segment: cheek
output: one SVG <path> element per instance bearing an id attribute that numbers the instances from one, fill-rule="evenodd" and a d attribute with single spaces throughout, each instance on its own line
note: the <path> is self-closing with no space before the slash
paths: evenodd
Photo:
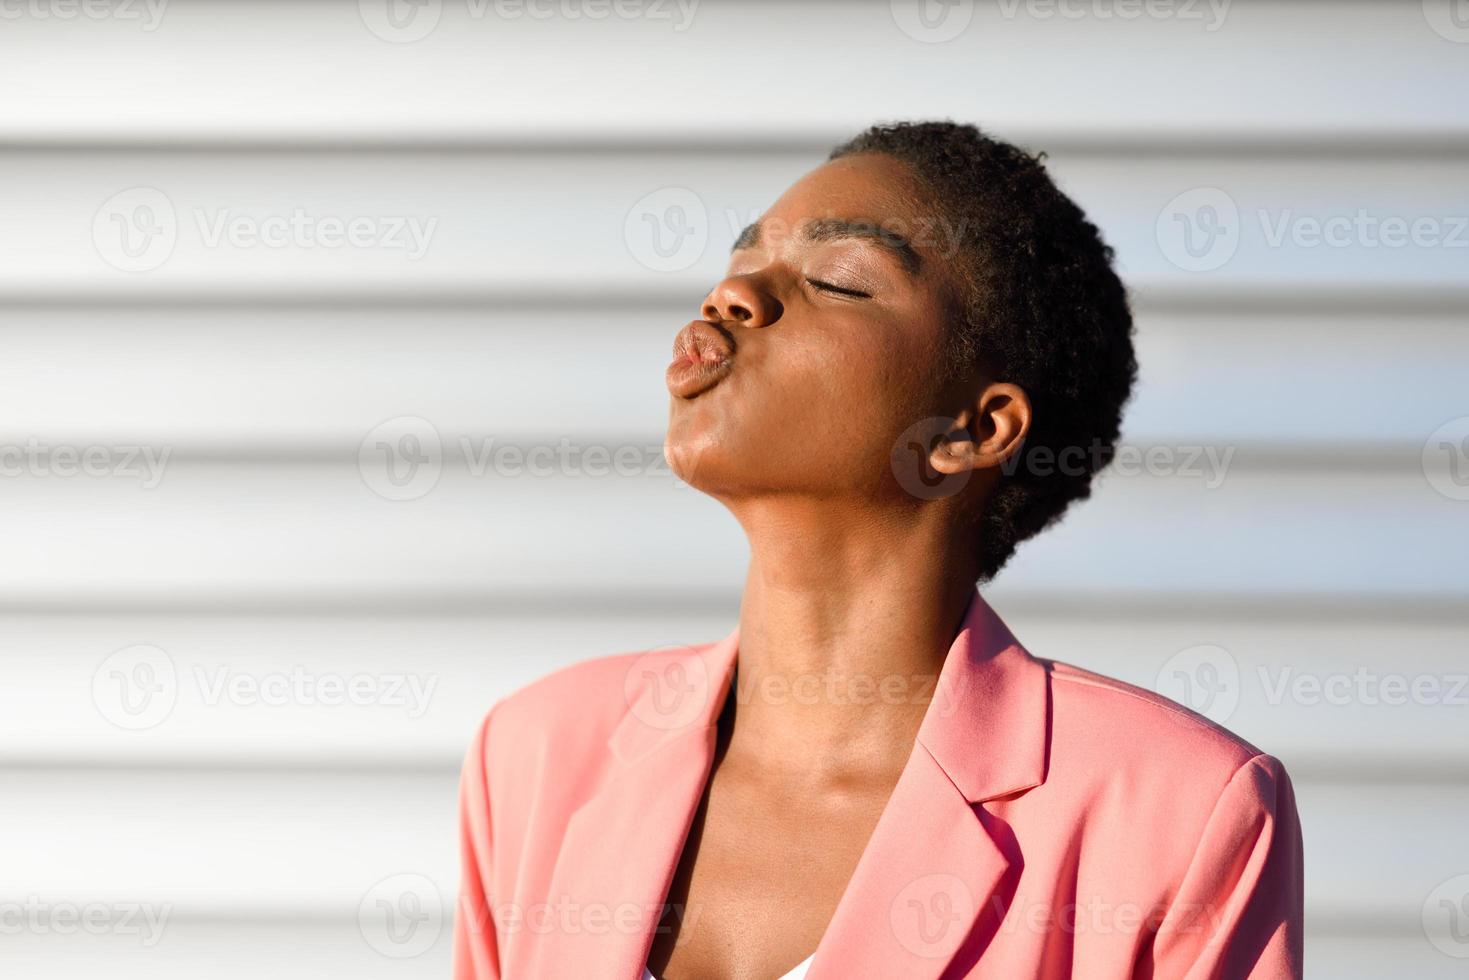
<path id="1" fill-rule="evenodd" d="M 898 332 L 866 324 L 784 338 L 744 364 L 717 389 L 691 403 L 674 405 L 665 450 L 675 474 L 692 485 L 714 494 L 783 489 L 833 490 L 869 488 L 889 470 L 892 444 L 914 421 L 931 413 L 933 380 L 938 375 L 931 353 Z"/>
<path id="2" fill-rule="evenodd" d="M 820 404 L 823 415 L 842 427 L 848 439 L 870 446 L 888 441 L 929 410 L 938 374 L 932 352 L 915 338 L 894 327 L 889 330 L 869 328 L 861 342 L 833 345 L 818 362 L 810 366 L 810 375 L 821 392 Z"/>
<path id="3" fill-rule="evenodd" d="M 892 443 L 916 420 L 930 413 L 932 381 L 936 374 L 927 358 L 906 338 L 867 327 L 861 342 L 821 337 L 806 343 L 789 345 L 759 382 L 760 396 L 743 406 L 751 413 L 742 433 L 730 432 L 736 438 L 751 435 L 751 450 L 804 474 L 802 482 L 871 482 L 872 473 L 887 468 Z"/>

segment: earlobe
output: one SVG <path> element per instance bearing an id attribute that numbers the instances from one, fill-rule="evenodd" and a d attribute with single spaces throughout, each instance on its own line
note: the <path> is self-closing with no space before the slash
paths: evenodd
<path id="1" fill-rule="evenodd" d="M 961 412 L 953 420 L 954 424 L 936 443 L 930 456 L 930 464 L 935 471 L 946 475 L 999 466 L 1019 452 L 1031 424 L 1031 405 L 1025 391 L 1017 385 L 1006 383 L 991 383 L 976 396 L 974 410 Z"/>
<path id="2" fill-rule="evenodd" d="M 979 466 L 977 445 L 970 427 L 971 413 L 964 412 L 954 419 L 946 432 L 934 441 L 929 463 L 933 470 L 945 476 L 955 475 L 973 470 Z"/>

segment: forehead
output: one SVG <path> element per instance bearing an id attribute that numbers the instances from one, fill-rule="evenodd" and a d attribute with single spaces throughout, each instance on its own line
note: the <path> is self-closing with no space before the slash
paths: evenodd
<path id="1" fill-rule="evenodd" d="M 762 223 L 777 223 L 793 229 L 811 220 L 841 218 L 871 222 L 885 227 L 914 225 L 925 220 L 934 221 L 936 206 L 926 188 L 907 164 L 886 155 L 867 153 L 840 158 L 822 165 L 796 181 L 762 216 Z"/>
<path id="2" fill-rule="evenodd" d="M 906 163 L 884 154 L 864 153 L 829 161 L 796 181 L 734 244 L 734 251 L 761 245 L 778 249 L 793 243 L 799 246 L 837 240 L 861 240 L 884 247 L 913 277 L 953 289 L 961 272 L 964 222 L 950 219 L 938 202 L 937 196 Z"/>

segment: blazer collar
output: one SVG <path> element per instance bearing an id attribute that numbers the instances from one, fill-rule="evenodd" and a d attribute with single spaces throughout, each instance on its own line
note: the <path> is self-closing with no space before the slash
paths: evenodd
<path id="1" fill-rule="evenodd" d="M 1038 786 L 1045 780 L 1048 682 L 1046 669 L 1026 651 L 976 589 L 949 650 L 917 738 L 969 802 L 982 802 Z M 632 764 L 667 742 L 715 725 L 735 674 L 739 633 L 738 626 L 720 642 L 696 647 L 667 647 L 641 656 L 628 678 L 630 708 L 609 740 L 610 749 L 621 764 Z"/>
<path id="2" fill-rule="evenodd" d="M 976 589 L 941 671 L 934 698 L 921 725 L 918 738 L 969 802 L 979 803 L 1039 786 L 1045 779 L 1048 721 L 1049 675 L 1044 665 L 1030 657 Z"/>
<path id="3" fill-rule="evenodd" d="M 1048 680 L 1046 668 L 1028 655 L 976 590 L 952 644 L 908 762 L 845 891 L 808 972 L 808 979 L 905 976 L 917 979 L 940 977 L 951 963 L 978 956 L 996 927 L 1017 857 L 978 804 L 1038 786 L 1045 778 L 1048 719 Z M 576 978 L 590 975 L 638 980 L 652 942 L 657 909 L 665 900 L 713 762 L 715 726 L 736 669 L 738 628 L 716 644 L 651 651 L 634 661 L 626 677 L 627 712 L 607 743 L 614 761 L 601 787 L 570 819 L 551 881 L 551 899 L 588 908 L 640 907 L 644 913 L 637 928 L 543 936 L 524 962 L 527 976 Z"/>
<path id="4" fill-rule="evenodd" d="M 633 765 L 662 746 L 689 735 L 712 730 L 722 709 L 735 673 L 739 627 L 715 644 L 659 648 L 639 656 L 628 673 L 624 686 L 629 708 L 608 742 L 609 749 L 620 765 Z"/>

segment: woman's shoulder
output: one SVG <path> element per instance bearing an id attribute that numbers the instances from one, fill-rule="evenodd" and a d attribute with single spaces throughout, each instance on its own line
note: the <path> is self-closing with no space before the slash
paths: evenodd
<path id="1" fill-rule="evenodd" d="M 1278 760 L 1216 721 L 1157 692 L 1061 662 L 1044 661 L 1051 675 L 1051 729 L 1053 761 L 1067 768 L 1091 760 L 1098 770 L 1141 786 L 1156 781 L 1171 788 L 1175 796 L 1183 798 L 1196 788 L 1202 797 L 1212 799 L 1225 786 L 1247 772 L 1260 771 L 1277 780 L 1289 780 Z"/>
<path id="2" fill-rule="evenodd" d="M 700 661 L 700 653 L 712 644 L 705 643 L 619 653 L 584 660 L 553 671 L 503 697 L 489 709 L 483 722 L 483 743 L 491 752 L 495 746 L 513 747 L 517 752 L 536 744 L 555 744 L 562 750 L 578 745 L 603 746 L 631 712 L 636 711 L 649 685 L 670 672 L 675 676 L 686 664 L 691 671 Z"/>

